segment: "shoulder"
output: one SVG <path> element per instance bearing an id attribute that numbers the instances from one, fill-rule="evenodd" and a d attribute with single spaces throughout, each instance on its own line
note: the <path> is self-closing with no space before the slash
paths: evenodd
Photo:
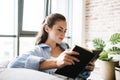
<path id="1" fill-rule="evenodd" d="M 48 45 L 44 44 L 40 44 L 33 47 L 33 48 L 26 52 L 24 53 L 26 54 L 39 56 L 37 55 L 42 55 L 46 52 L 49 52 L 50 51 L 50 47 Z"/>
<path id="2" fill-rule="evenodd" d="M 46 43 L 42 43 L 38 45 L 37 45 L 32 49 L 34 50 L 38 50 L 50 48 L 51 47 L 45 44 Z"/>
<path id="3" fill-rule="evenodd" d="M 50 50 L 52 48 L 46 44 L 42 43 L 40 44 L 35 46 L 35 49 L 40 51 L 45 50 Z"/>

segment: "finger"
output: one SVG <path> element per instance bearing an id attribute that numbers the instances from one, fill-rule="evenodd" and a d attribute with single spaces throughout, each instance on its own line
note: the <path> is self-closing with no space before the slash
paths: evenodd
<path id="1" fill-rule="evenodd" d="M 79 55 L 79 53 L 75 51 L 67 50 L 66 49 L 66 54 L 73 55 Z"/>
<path id="2" fill-rule="evenodd" d="M 72 65 L 72 63 L 68 61 L 67 62 L 66 60 L 65 65 Z"/>
<path id="3" fill-rule="evenodd" d="M 79 55 L 81 53 L 75 52 L 77 51 L 72 51 L 72 54 L 75 55 Z"/>
<path id="4" fill-rule="evenodd" d="M 89 68 L 91 71 L 95 70 L 93 69 L 95 68 L 90 66 Z"/>
<path id="5" fill-rule="evenodd" d="M 85 69 L 88 70 L 93 71 L 94 69 L 94 67 L 92 66 L 86 66 Z"/>
<path id="6" fill-rule="evenodd" d="M 65 62 L 69 62 L 71 64 L 75 64 L 73 60 L 67 58 L 66 57 Z"/>
<path id="7" fill-rule="evenodd" d="M 68 54 L 67 58 L 73 61 L 80 62 L 80 60 L 79 59 L 69 55 Z"/>
<path id="8" fill-rule="evenodd" d="M 94 66 L 96 65 L 92 62 L 88 62 L 90 63 L 88 65 Z"/>

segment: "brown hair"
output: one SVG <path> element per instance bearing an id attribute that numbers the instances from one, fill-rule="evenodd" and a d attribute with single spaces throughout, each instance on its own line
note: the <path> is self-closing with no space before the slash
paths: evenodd
<path id="1" fill-rule="evenodd" d="M 36 45 L 37 45 L 41 43 L 45 43 L 48 37 L 48 33 L 45 31 L 45 27 L 46 25 L 50 28 L 52 28 L 56 21 L 60 21 L 61 20 L 66 21 L 66 19 L 63 15 L 58 13 L 53 13 L 55 14 L 49 14 L 51 15 L 47 16 L 46 20 L 45 18 L 43 22 L 42 21 L 41 32 L 40 30 L 37 36 L 37 38 L 35 44 Z"/>

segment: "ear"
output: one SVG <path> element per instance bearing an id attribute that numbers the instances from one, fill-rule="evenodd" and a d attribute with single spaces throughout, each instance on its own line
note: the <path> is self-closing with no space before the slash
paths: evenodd
<path id="1" fill-rule="evenodd" d="M 46 30 L 44 31 L 49 32 L 49 28 L 46 24 L 45 29 Z"/>

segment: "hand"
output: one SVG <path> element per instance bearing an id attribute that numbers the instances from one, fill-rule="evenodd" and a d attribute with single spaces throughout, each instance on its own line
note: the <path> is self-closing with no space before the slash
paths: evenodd
<path id="1" fill-rule="evenodd" d="M 80 54 L 74 51 L 67 50 L 63 52 L 57 57 L 56 62 L 56 63 L 58 67 L 59 68 L 63 67 L 67 65 L 74 65 L 76 63 L 74 62 L 79 62 L 79 59 L 76 58 L 70 55 L 78 55 Z"/>
<path id="2" fill-rule="evenodd" d="M 94 62 L 89 62 L 89 64 L 84 68 L 89 71 L 93 71 L 95 67 L 95 66 Z"/>

